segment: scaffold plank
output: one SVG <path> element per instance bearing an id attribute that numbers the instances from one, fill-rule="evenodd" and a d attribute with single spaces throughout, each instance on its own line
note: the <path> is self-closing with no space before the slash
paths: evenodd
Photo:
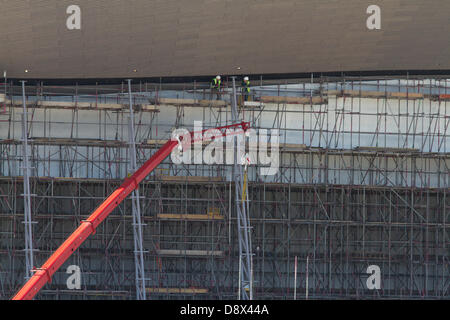
<path id="1" fill-rule="evenodd" d="M 187 250 L 167 249 L 159 249 L 161 250 L 157 250 L 157 254 L 163 256 L 191 256 L 195 257 L 196 256 L 221 256 L 223 255 L 223 251 L 203 250 Z"/>
<path id="2" fill-rule="evenodd" d="M 128 105 L 120 104 L 105 103 L 85 102 L 77 102 L 55 101 L 27 101 L 27 107 L 31 108 L 52 109 L 67 109 L 90 110 L 99 110 L 128 111 Z M 145 112 L 159 112 L 159 108 L 155 106 L 151 105 L 137 105 L 134 107 L 138 110 Z M 5 104 L 10 105 L 14 107 L 22 107 L 22 102 L 14 100 L 4 100 Z"/>
<path id="3" fill-rule="evenodd" d="M 141 109 L 144 111 L 151 112 L 159 112 L 160 110 L 157 106 L 151 105 L 147 104 L 149 105 L 142 105 Z"/>
<path id="4" fill-rule="evenodd" d="M 399 92 L 377 91 L 371 91 L 349 90 L 330 90 L 323 93 L 329 96 L 348 97 L 370 98 L 381 99 L 379 98 L 398 99 L 403 99 L 412 100 L 421 99 L 425 98 L 425 95 L 421 93 L 407 92 Z"/>
<path id="5" fill-rule="evenodd" d="M 158 214 L 157 217 L 162 220 L 195 220 L 199 221 L 210 220 L 223 220 L 224 218 L 223 216 L 219 215 L 199 214 L 170 214 L 166 213 L 164 214 Z"/>
<path id="6" fill-rule="evenodd" d="M 198 176 L 172 176 L 160 175 L 159 178 L 163 181 L 167 181 L 186 182 L 184 181 L 193 182 L 222 182 L 224 181 L 223 177 L 218 177 Z"/>
<path id="7" fill-rule="evenodd" d="M 205 288 L 147 288 L 148 293 L 155 293 L 174 294 L 206 294 L 210 291 L 209 290 Z"/>
<path id="8" fill-rule="evenodd" d="M 187 99 L 165 98 L 159 98 L 157 102 L 158 102 L 158 106 L 164 106 L 162 105 L 173 106 L 191 106 L 212 107 L 226 107 L 228 104 L 228 102 L 223 100 L 207 100 Z"/>
<path id="9" fill-rule="evenodd" d="M 320 104 L 318 105 L 327 103 L 327 100 L 319 96 L 311 97 L 299 97 L 277 96 L 262 96 L 261 98 L 261 102 L 268 103 L 273 103 L 294 104 L 302 104 L 304 105 L 313 104 L 313 105 Z"/>
<path id="10" fill-rule="evenodd" d="M 374 147 L 367 146 L 363 147 L 358 147 L 354 149 L 357 151 L 363 151 L 380 152 L 399 153 L 416 153 L 420 151 L 419 149 L 411 148 L 402 148 L 382 147 Z"/>

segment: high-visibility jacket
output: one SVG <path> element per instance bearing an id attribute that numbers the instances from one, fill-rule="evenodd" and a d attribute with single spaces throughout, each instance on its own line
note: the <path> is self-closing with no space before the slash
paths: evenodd
<path id="1" fill-rule="evenodd" d="M 242 81 L 242 88 L 243 92 L 251 93 L 250 92 L 250 81 Z"/>
<path id="2" fill-rule="evenodd" d="M 211 84 L 213 88 L 217 88 L 218 90 L 221 86 L 221 80 L 219 80 L 216 78 L 214 78 Z"/>

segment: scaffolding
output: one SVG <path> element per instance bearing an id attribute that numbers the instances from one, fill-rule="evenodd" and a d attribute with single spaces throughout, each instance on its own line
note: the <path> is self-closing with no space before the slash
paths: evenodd
<path id="1" fill-rule="evenodd" d="M 251 228 L 248 213 L 248 203 L 246 193 L 246 179 L 244 180 L 244 172 L 242 158 L 245 158 L 245 154 L 241 155 L 236 151 L 234 154 L 233 181 L 234 181 L 235 197 L 237 217 L 237 223 L 239 250 L 239 270 L 238 293 L 238 300 L 253 300 L 252 252 L 251 241 Z M 236 78 L 232 77 L 232 99 L 231 104 L 232 118 L 234 122 L 238 122 L 240 119 L 237 102 Z M 236 150 L 238 150 L 237 146 L 240 142 L 236 140 Z M 245 177 L 247 177 L 246 172 Z"/>
<path id="2" fill-rule="evenodd" d="M 446 299 L 450 297 L 449 257 L 450 231 L 450 83 L 444 79 L 371 79 L 320 78 L 308 80 L 265 81 L 262 77 L 258 86 L 253 88 L 253 101 L 239 105 L 239 115 L 255 129 L 279 129 L 280 168 L 275 176 L 260 175 L 261 165 L 251 164 L 248 168 L 248 217 L 250 224 L 253 298 L 258 299 L 294 299 L 294 291 L 298 299 L 345 298 L 366 299 L 389 298 Z M 34 173 L 29 179 L 29 190 L 21 169 L 24 165 L 21 112 L 23 108 L 21 87 L 7 82 L 0 104 L 4 111 L 0 117 L 0 299 L 9 299 L 22 284 L 27 272 L 25 217 L 32 211 L 34 220 L 32 242 L 35 264 L 40 265 L 93 209 L 116 188 L 128 174 L 133 161 L 130 147 L 136 146 L 136 166 L 143 163 L 169 138 L 173 128 L 192 128 L 194 120 L 202 120 L 205 127 L 212 128 L 232 121 L 232 84 L 225 79 L 221 101 L 210 101 L 207 86 L 199 83 L 170 85 L 146 83 L 111 85 L 52 87 L 42 83 L 26 86 L 28 157 Z M 122 204 L 60 270 L 37 298 L 44 299 L 137 299 L 139 279 L 147 299 L 236 299 L 239 291 L 240 258 L 236 188 L 232 165 L 174 164 L 168 158 L 142 184 L 137 195 Z M 82 270 L 82 290 L 68 290 L 66 268 L 77 264 Z M 366 287 L 367 267 L 378 264 L 382 273 L 381 290 L 371 290 Z M 19 195 L 32 194 L 29 211 Z M 141 223 L 137 219 L 135 199 L 139 202 Z M 137 277 L 139 261 L 143 261 L 142 275 Z M 297 283 L 293 273 L 297 259 Z M 134 134 L 129 129 L 134 117 Z"/>
<path id="3" fill-rule="evenodd" d="M 31 208 L 30 178 L 31 170 L 29 165 L 28 144 L 28 116 L 25 97 L 25 81 L 22 81 L 22 92 L 23 114 L 21 115 L 22 125 L 22 148 L 23 168 L 22 166 L 24 180 L 23 183 L 23 188 L 24 192 L 22 195 L 24 199 L 24 221 L 23 221 L 25 228 L 25 248 L 26 266 L 25 279 L 28 280 L 32 275 L 32 271 L 34 268 L 33 237 L 32 227 L 33 227 Z"/>
<path id="4" fill-rule="evenodd" d="M 145 251 L 143 246 L 142 223 L 139 189 L 135 189 L 132 193 L 131 197 L 132 201 L 133 229 L 135 263 L 136 285 L 136 298 L 139 300 L 146 300 L 146 292 L 144 260 L 144 255 Z M 135 121 L 134 117 L 133 102 L 131 87 L 131 79 L 128 80 L 129 96 L 129 132 L 128 136 L 129 140 L 130 164 L 130 171 L 128 175 L 133 174 L 138 168 L 136 158 L 136 148 L 134 123 Z"/>

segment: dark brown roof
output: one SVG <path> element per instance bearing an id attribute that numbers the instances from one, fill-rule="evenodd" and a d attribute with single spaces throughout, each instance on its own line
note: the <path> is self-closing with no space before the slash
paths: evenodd
<path id="1" fill-rule="evenodd" d="M 10 78 L 93 78 L 164 77 L 224 74 L 272 74 L 319 72 L 393 70 L 450 70 L 450 1 L 446 0 L 218 0 L 69 0 L 46 0 L 34 1 L 2 0 L 0 18 L 0 70 L 7 70 Z M 66 29 L 66 7 L 74 3 L 80 5 L 82 12 L 82 31 L 70 31 Z M 366 28 L 367 8 L 370 4 L 378 4 L 382 10 L 382 30 L 372 32 Z"/>

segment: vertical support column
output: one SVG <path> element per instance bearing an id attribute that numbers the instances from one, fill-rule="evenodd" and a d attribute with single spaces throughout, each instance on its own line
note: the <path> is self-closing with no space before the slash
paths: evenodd
<path id="1" fill-rule="evenodd" d="M 294 300 L 297 300 L 297 275 L 298 261 L 297 256 L 295 256 L 294 269 Z"/>
<path id="2" fill-rule="evenodd" d="M 247 193 L 245 193 L 245 199 L 242 198 L 244 185 L 244 179 L 243 170 L 238 152 L 238 137 L 235 142 L 236 144 L 236 151 L 234 154 L 234 166 L 233 177 L 235 184 L 235 193 L 238 231 L 239 251 L 239 275 L 238 300 L 253 300 L 253 295 L 252 255 L 251 240 L 250 225 L 248 213 L 248 208 Z M 235 123 L 239 121 L 239 115 L 237 107 L 236 78 L 232 76 L 233 89 L 231 102 L 232 112 L 232 119 Z"/>
<path id="3" fill-rule="evenodd" d="M 27 120 L 28 122 L 25 92 L 25 81 L 21 81 L 22 85 L 22 100 L 23 104 L 22 125 L 22 158 L 23 181 L 24 213 L 25 247 L 24 251 L 25 251 L 26 268 L 25 277 L 27 281 L 33 274 L 32 269 L 34 268 L 33 251 L 33 246 L 32 227 L 33 223 L 31 217 L 31 196 L 29 178 L 31 169 L 29 164 L 28 151 L 28 133 Z"/>
<path id="4" fill-rule="evenodd" d="M 146 300 L 145 276 L 144 265 L 143 233 L 142 231 L 143 225 L 141 219 L 139 188 L 137 189 L 131 194 L 132 204 L 133 230 L 134 242 L 135 273 L 136 285 L 136 300 Z M 129 173 L 134 173 L 137 169 L 136 145 L 135 140 L 134 115 L 131 83 L 131 79 L 128 79 L 129 97 L 129 109 L 130 113 L 129 118 L 129 152 L 130 154 Z"/>

